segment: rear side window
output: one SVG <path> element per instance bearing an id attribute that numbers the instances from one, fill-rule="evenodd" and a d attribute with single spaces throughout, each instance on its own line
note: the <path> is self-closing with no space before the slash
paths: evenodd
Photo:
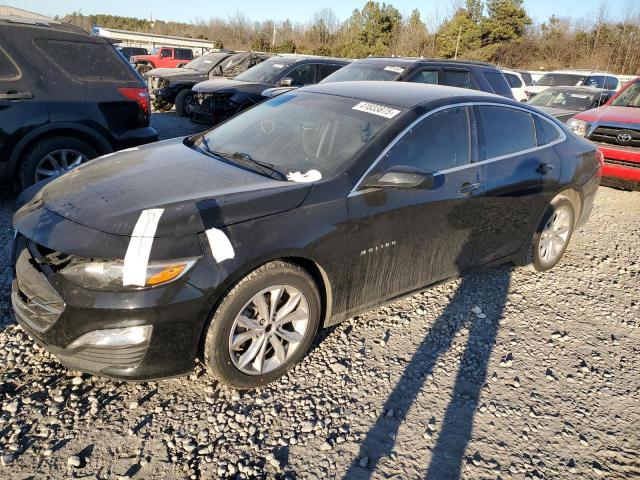
<path id="1" fill-rule="evenodd" d="M 179 59 L 184 60 L 191 59 L 193 58 L 192 51 L 187 49 L 177 49 L 175 50 L 176 54 L 176 58 Z"/>
<path id="2" fill-rule="evenodd" d="M 441 111 L 429 116 L 402 137 L 389 152 L 386 161 L 387 167 L 398 165 L 404 165 L 419 168 L 427 171 L 434 172 L 465 165 L 470 164 L 471 141 L 469 115 L 469 109 L 465 107 L 456 107 Z"/>
<path id="3" fill-rule="evenodd" d="M 537 144 L 538 146 L 542 146 L 551 143 L 560 138 L 560 134 L 559 130 L 548 121 L 544 120 L 540 117 L 534 116 L 535 121 Z"/>
<path id="4" fill-rule="evenodd" d="M 450 70 L 444 69 L 443 84 L 446 85 L 455 87 L 471 89 L 472 87 L 470 75 L 470 72 L 466 71 L 456 70 Z"/>
<path id="5" fill-rule="evenodd" d="M 510 73 L 503 73 L 503 74 L 511 88 L 520 88 L 523 86 L 521 81 L 518 76 Z"/>
<path id="6" fill-rule="evenodd" d="M 532 115 L 527 112 L 513 108 L 494 106 L 478 106 L 479 119 L 484 139 L 484 158 L 488 159 L 517 153 L 537 146 L 536 137 L 536 132 Z"/>
<path id="7" fill-rule="evenodd" d="M 410 81 L 412 82 L 430 84 L 438 84 L 439 79 L 438 70 L 423 70 L 418 72 L 412 77 Z"/>
<path id="8" fill-rule="evenodd" d="M 0 80 L 9 80 L 16 79 L 20 77 L 20 73 L 17 66 L 4 50 L 0 46 Z"/>
<path id="9" fill-rule="evenodd" d="M 493 90 L 496 94 L 512 98 L 512 93 L 509 84 L 502 73 L 496 72 L 490 72 L 486 71 L 488 72 L 483 72 L 484 77 L 490 85 Z"/>
<path id="10" fill-rule="evenodd" d="M 318 67 L 318 81 L 320 81 L 329 75 L 333 73 L 343 67 L 343 65 L 335 64 L 319 64 Z"/>
<path id="11" fill-rule="evenodd" d="M 44 39 L 36 39 L 36 45 L 51 61 L 68 75 L 80 81 L 134 81 L 138 80 L 135 74 L 124 62 L 112 45 L 100 43 L 86 43 L 62 40 Z"/>

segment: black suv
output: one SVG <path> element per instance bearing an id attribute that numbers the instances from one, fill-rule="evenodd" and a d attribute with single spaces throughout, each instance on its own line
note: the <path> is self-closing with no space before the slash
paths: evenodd
<path id="1" fill-rule="evenodd" d="M 157 133 L 149 124 L 150 107 L 148 93 L 144 81 L 108 41 L 101 37 L 91 36 L 78 27 L 53 21 L 49 22 L 32 21 L 13 17 L 0 17 L 0 179 L 18 184 L 22 188 L 57 175 L 95 157 L 118 150 L 157 140 Z"/>
<path id="2" fill-rule="evenodd" d="M 151 70 L 145 74 L 148 80 L 149 91 L 154 109 L 165 111 L 170 110 L 175 105 L 177 116 L 190 116 L 189 106 L 191 102 L 192 92 L 192 87 L 198 83 L 208 79 L 232 77 L 254 66 L 268 58 L 267 54 L 250 52 L 236 53 L 229 51 L 222 51 L 203 55 L 199 57 L 180 68 L 159 68 Z"/>
<path id="3" fill-rule="evenodd" d="M 189 108 L 192 120 L 197 122 L 211 125 L 216 124 L 251 106 L 261 102 L 267 98 L 261 92 L 273 87 L 294 87 L 315 84 L 348 64 L 349 60 L 338 58 L 291 55 L 276 55 L 229 80 L 215 79 L 206 81 L 196 84 L 193 88 L 194 93 Z"/>
<path id="4" fill-rule="evenodd" d="M 364 59 L 356 60 L 346 67 L 324 79 L 322 83 L 346 81 L 397 81 L 444 85 L 478 90 L 496 94 L 513 99 L 513 95 L 507 81 L 499 70 L 491 64 L 471 61 L 441 60 L 414 58 L 386 57 L 369 57 Z"/>

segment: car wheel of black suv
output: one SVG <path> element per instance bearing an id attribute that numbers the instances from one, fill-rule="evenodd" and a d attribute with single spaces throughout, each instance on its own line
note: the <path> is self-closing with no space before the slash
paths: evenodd
<path id="1" fill-rule="evenodd" d="M 179 117 L 189 117 L 191 113 L 190 108 L 190 103 L 193 96 L 191 89 L 183 89 L 176 95 L 175 102 L 176 112 Z"/>
<path id="2" fill-rule="evenodd" d="M 539 225 L 521 256 L 513 262 L 520 266 L 526 266 L 534 271 L 541 272 L 551 269 L 560 261 L 570 241 L 575 223 L 574 206 L 568 198 L 560 196 L 554 199 L 545 210 Z"/>
<path id="3" fill-rule="evenodd" d="M 63 136 L 48 137 L 36 142 L 23 154 L 19 176 L 20 187 L 24 189 L 35 183 L 61 174 L 98 156 L 98 152 L 90 145 L 83 141 L 76 138 Z"/>
<path id="4" fill-rule="evenodd" d="M 225 385 L 239 389 L 256 388 L 279 378 L 300 361 L 308 350 L 318 328 L 320 317 L 320 299 L 314 280 L 306 271 L 297 265 L 282 261 L 274 261 L 259 267 L 239 281 L 218 306 L 207 330 L 204 349 L 204 361 L 212 376 Z"/>

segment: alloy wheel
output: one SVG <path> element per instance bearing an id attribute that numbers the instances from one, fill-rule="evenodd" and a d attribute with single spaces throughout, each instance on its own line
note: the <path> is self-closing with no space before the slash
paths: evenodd
<path id="1" fill-rule="evenodd" d="M 38 182 L 64 173 L 87 161 L 88 157 L 83 153 L 73 149 L 59 149 L 49 153 L 40 159 L 35 170 L 35 181 Z"/>
<path id="2" fill-rule="evenodd" d="M 559 206 L 554 211 L 541 233 L 539 244 L 539 255 L 541 260 L 546 264 L 555 263 L 562 254 L 570 235 L 572 218 L 571 212 L 567 206 Z"/>
<path id="3" fill-rule="evenodd" d="M 229 338 L 229 353 L 233 363 L 239 370 L 248 375 L 260 375 L 270 372 L 286 363 L 292 356 L 302 342 L 309 326 L 309 306 L 307 300 L 300 290 L 290 285 L 274 285 L 259 292 L 241 309 L 232 326 Z"/>

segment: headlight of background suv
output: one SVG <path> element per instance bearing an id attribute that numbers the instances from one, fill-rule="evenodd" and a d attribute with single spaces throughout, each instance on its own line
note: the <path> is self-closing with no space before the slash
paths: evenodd
<path id="1" fill-rule="evenodd" d="M 73 282 L 87 289 L 108 290 L 133 290 L 141 288 L 137 286 L 123 286 L 123 278 L 124 260 L 115 260 L 113 261 L 83 261 L 70 265 L 59 272 Z M 164 284 L 180 278 L 195 264 L 197 257 L 165 261 L 152 261 L 148 263 L 144 288 Z"/>
<path id="2" fill-rule="evenodd" d="M 574 133 L 580 136 L 585 137 L 587 134 L 591 126 L 592 125 L 582 120 L 573 118 L 574 119 L 570 119 L 567 125 Z"/>

